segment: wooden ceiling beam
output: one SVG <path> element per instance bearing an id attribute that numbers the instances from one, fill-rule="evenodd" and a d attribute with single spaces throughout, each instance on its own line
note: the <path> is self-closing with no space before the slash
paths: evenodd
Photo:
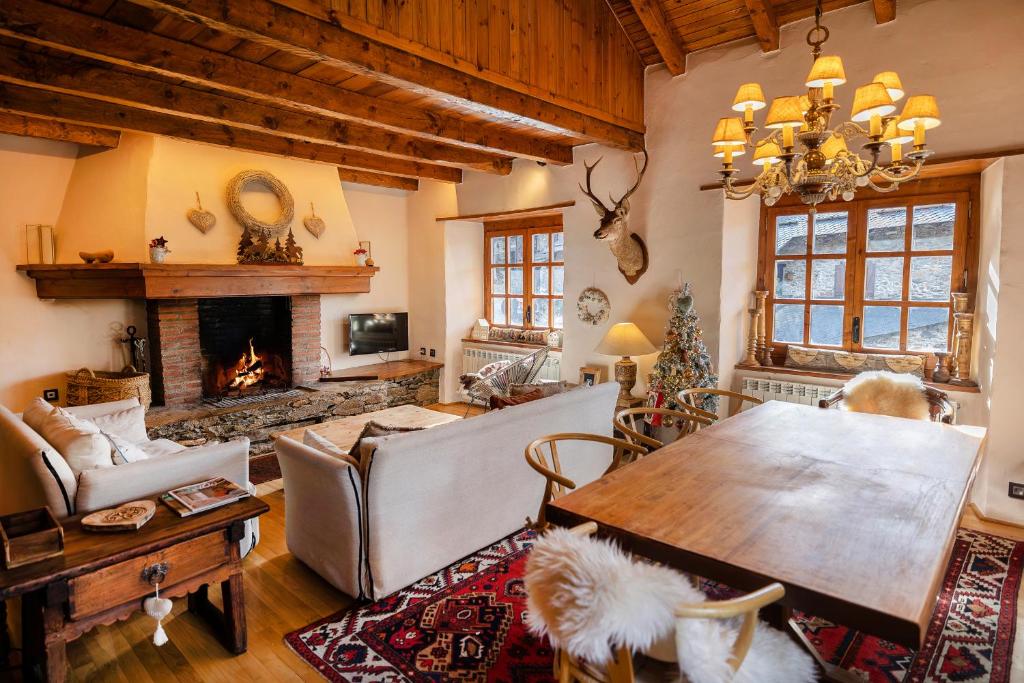
<path id="1" fill-rule="evenodd" d="M 426 110 L 410 105 L 384 100 L 326 84 L 204 48 L 125 26 L 97 17 L 35 0 L 20 0 L 16 3 L 0 3 L 0 34 L 108 63 L 115 64 L 258 100 L 267 105 L 292 108 L 334 119 L 358 122 L 440 142 L 455 144 L 493 153 L 502 153 L 562 165 L 574 163 L 571 146 L 481 123 L 468 121 L 456 114 Z"/>
<path id="2" fill-rule="evenodd" d="M 416 191 L 420 188 L 418 179 L 345 168 L 338 168 L 340 181 L 411 191 Z"/>
<path id="3" fill-rule="evenodd" d="M 744 0 L 763 53 L 778 50 L 780 45 L 779 26 L 774 8 L 769 0 Z"/>
<path id="4" fill-rule="evenodd" d="M 685 72 L 686 64 L 686 53 L 671 26 L 667 21 L 661 6 L 657 0 L 630 0 L 633 8 L 656 47 L 670 73 L 674 76 Z"/>
<path id="5" fill-rule="evenodd" d="M 278 156 L 309 160 L 340 166 L 413 177 L 422 177 L 449 182 L 461 182 L 463 172 L 458 168 L 429 164 L 285 138 L 219 124 L 208 123 L 71 95 L 8 83 L 0 85 L 0 110 L 78 123 L 154 134 Z"/>
<path id="6" fill-rule="evenodd" d="M 54 140 L 106 148 L 117 148 L 120 138 L 120 131 L 86 126 L 0 111 L 0 133 Z"/>
<path id="7" fill-rule="evenodd" d="M 511 172 L 511 159 L 468 148 L 438 143 L 353 122 L 341 121 L 278 108 L 175 85 L 136 74 L 113 70 L 92 64 L 39 53 L 29 53 L 14 47 L 0 46 L 0 81 L 27 85 L 38 84 L 48 89 L 213 123 L 221 123 L 310 142 L 323 143 L 427 161 L 469 166 L 477 170 L 505 175 Z"/>
<path id="8" fill-rule="evenodd" d="M 643 148 L 643 133 L 495 83 L 482 76 L 475 76 L 371 39 L 349 30 L 340 23 L 329 23 L 268 0 L 248 0 L 244 3 L 233 3 L 220 0 L 128 0 L 135 4 L 169 13 L 187 20 L 303 58 L 324 63 L 429 97 L 445 98 L 477 113 L 551 132 L 570 135 L 624 149 L 639 150 Z"/>
<path id="9" fill-rule="evenodd" d="M 896 0 L 872 0 L 875 18 L 877 24 L 883 24 L 894 20 L 896 13 Z"/>

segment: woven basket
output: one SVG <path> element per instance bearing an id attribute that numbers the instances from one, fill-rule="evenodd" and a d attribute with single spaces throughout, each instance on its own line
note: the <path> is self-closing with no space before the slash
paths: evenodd
<path id="1" fill-rule="evenodd" d="M 82 368 L 74 372 L 67 372 L 67 406 L 89 405 L 134 398 L 138 398 L 144 409 L 148 410 L 151 403 L 150 377 L 148 373 L 138 372 L 134 366 L 129 365 L 119 372 L 99 371 L 95 372 L 87 368 Z"/>

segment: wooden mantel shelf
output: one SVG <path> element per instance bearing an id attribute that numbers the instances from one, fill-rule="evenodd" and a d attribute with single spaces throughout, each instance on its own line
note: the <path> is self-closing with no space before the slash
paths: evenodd
<path id="1" fill-rule="evenodd" d="M 355 266 L 237 265 L 191 264 L 107 263 L 103 264 L 38 264 L 18 265 L 17 269 L 36 281 L 37 295 L 44 299 L 162 299 L 350 293 L 369 293 L 371 279 L 380 268 Z"/>

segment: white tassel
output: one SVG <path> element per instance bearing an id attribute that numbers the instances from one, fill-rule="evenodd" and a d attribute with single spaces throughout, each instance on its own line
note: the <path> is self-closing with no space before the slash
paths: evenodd
<path id="1" fill-rule="evenodd" d="M 162 625 L 162 620 L 171 612 L 172 606 L 171 600 L 159 597 L 159 585 L 156 585 L 155 596 L 146 599 L 143 604 L 144 610 L 148 615 L 156 620 L 157 626 L 153 638 L 153 643 L 157 646 L 161 646 L 168 642 L 168 637 Z"/>

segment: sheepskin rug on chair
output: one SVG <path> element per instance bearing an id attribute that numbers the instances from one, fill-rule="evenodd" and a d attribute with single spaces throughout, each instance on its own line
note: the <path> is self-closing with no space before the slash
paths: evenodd
<path id="1" fill-rule="evenodd" d="M 817 669 L 812 657 L 781 632 L 758 622 L 751 648 L 738 671 L 734 675 L 728 661 L 740 624 L 739 620 L 676 619 L 674 613 L 676 605 L 706 602 L 708 598 L 691 584 L 688 578 L 670 568 L 636 561 L 615 544 L 555 528 L 536 541 L 531 553 L 525 576 L 528 599 L 527 625 L 534 634 L 548 637 L 554 646 L 589 664 L 604 665 L 611 659 L 613 650 L 625 645 L 631 652 L 646 652 L 654 646 L 674 642 L 680 671 L 690 683 L 800 683 L 817 680 Z"/>
<path id="2" fill-rule="evenodd" d="M 925 386 L 919 377 L 909 374 L 901 374 L 884 371 L 872 371 L 862 373 L 844 385 L 842 408 L 849 411 L 884 415 L 921 420 L 930 420 L 930 408 L 925 392 Z"/>

